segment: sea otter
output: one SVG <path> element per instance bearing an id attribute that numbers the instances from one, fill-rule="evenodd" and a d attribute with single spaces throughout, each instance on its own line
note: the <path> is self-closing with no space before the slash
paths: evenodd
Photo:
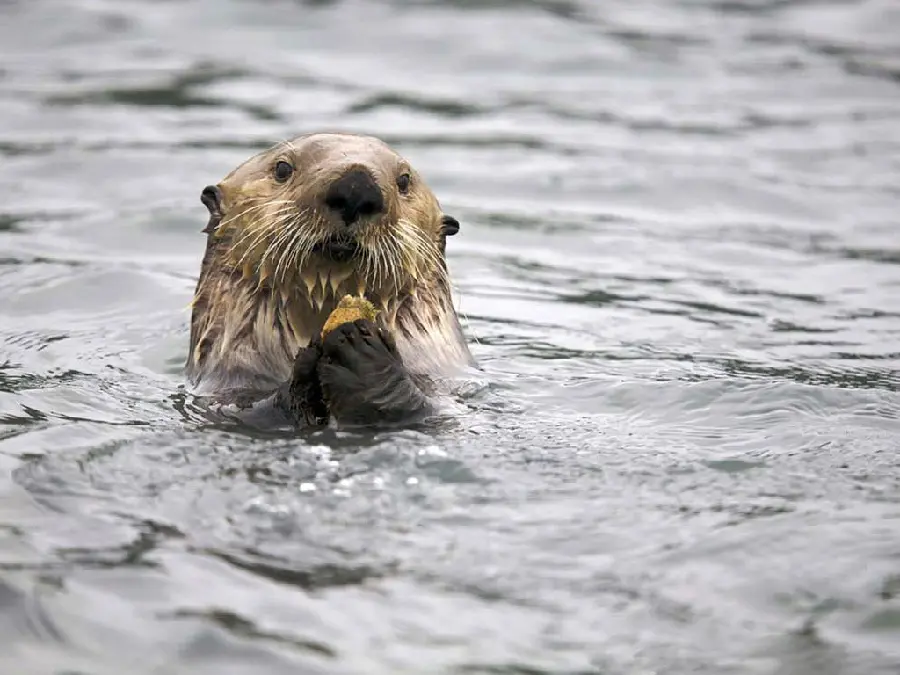
<path id="1" fill-rule="evenodd" d="M 249 158 L 217 184 L 204 187 L 200 199 L 209 211 L 206 248 L 192 305 L 189 353 L 185 370 L 195 393 L 252 413 L 255 419 L 287 420 L 297 425 L 322 425 L 332 419 L 340 425 L 395 423 L 428 415 L 437 383 L 474 364 L 453 305 L 445 255 L 446 238 L 459 230 L 458 220 L 444 213 L 431 190 L 409 162 L 376 137 L 342 133 L 322 133 L 300 136 Z M 321 338 L 322 327 L 339 300 L 348 294 L 366 297 L 379 310 L 376 320 L 361 319 L 341 325 Z"/>

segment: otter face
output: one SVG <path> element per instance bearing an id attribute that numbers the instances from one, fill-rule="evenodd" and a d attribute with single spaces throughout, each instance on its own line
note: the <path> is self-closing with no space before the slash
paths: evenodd
<path id="1" fill-rule="evenodd" d="M 418 282 L 444 273 L 443 252 L 445 237 L 455 233 L 459 223 L 442 213 L 435 196 L 408 162 L 377 138 L 345 134 L 315 134 L 288 141 L 255 156 L 231 172 L 219 185 L 206 187 L 201 198 L 210 212 L 210 235 L 222 242 L 227 264 L 247 277 L 285 292 L 304 292 L 320 306 L 325 295 L 368 291 L 382 297 L 395 297 L 400 293 L 413 290 Z"/>

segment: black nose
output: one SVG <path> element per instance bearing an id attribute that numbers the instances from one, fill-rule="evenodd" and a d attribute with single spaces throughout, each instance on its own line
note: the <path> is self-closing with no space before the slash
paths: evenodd
<path id="1" fill-rule="evenodd" d="M 354 169 L 332 183 L 325 197 L 325 204 L 334 211 L 340 214 L 345 224 L 350 225 L 361 217 L 376 214 L 382 212 L 384 208 L 384 202 L 381 190 L 368 171 L 361 169 Z"/>

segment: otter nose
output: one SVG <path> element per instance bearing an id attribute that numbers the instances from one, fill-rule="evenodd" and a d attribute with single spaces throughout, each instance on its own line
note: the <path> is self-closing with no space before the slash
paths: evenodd
<path id="1" fill-rule="evenodd" d="M 360 217 L 376 214 L 382 212 L 384 208 L 384 202 L 381 190 L 368 171 L 361 169 L 354 169 L 332 183 L 325 197 L 325 204 L 340 215 L 346 225 L 351 225 Z"/>

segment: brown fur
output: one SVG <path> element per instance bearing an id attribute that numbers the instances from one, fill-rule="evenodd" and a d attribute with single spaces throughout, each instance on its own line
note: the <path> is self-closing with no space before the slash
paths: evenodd
<path id="1" fill-rule="evenodd" d="M 222 196 L 221 213 L 213 214 L 206 230 L 208 239 L 193 304 L 187 374 L 199 393 L 273 389 L 290 377 L 294 355 L 318 333 L 341 296 L 363 292 L 381 310 L 379 318 L 395 337 L 402 359 L 412 373 L 439 376 L 473 363 L 453 308 L 445 261 L 441 206 L 423 180 L 403 158 L 376 138 L 346 134 L 315 134 L 294 139 L 254 156 L 231 172 L 218 185 Z M 338 263 L 310 249 L 341 227 L 323 203 L 324 193 L 333 181 L 353 168 L 367 168 L 380 187 L 385 201 L 384 212 L 367 218 L 358 231 L 359 254 L 346 263 Z M 283 185 L 274 179 L 274 165 L 282 159 L 294 165 L 295 173 Z M 401 194 L 396 182 L 402 172 L 411 175 L 409 194 Z"/>

